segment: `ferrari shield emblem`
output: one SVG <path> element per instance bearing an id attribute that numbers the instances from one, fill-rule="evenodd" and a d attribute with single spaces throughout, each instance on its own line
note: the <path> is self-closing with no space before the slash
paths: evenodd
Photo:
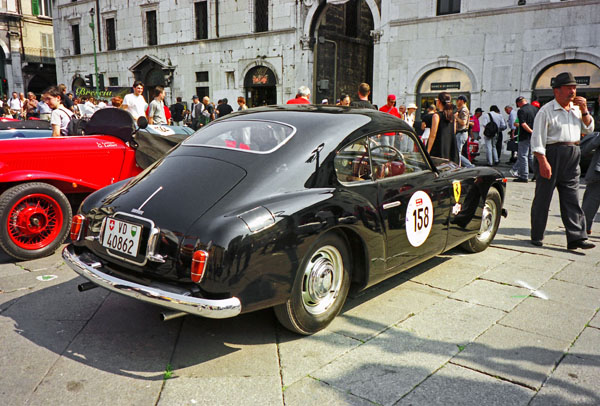
<path id="1" fill-rule="evenodd" d="M 132 226 L 131 231 L 132 238 L 133 236 L 134 238 L 137 233 L 137 228 L 136 226 Z"/>
<path id="2" fill-rule="evenodd" d="M 460 181 L 453 181 L 452 186 L 453 184 L 453 189 L 455 201 L 457 203 L 459 202 L 461 194 L 461 185 Z"/>

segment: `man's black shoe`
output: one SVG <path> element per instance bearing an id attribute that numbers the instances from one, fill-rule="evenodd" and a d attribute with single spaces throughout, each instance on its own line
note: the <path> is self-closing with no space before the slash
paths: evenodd
<path id="1" fill-rule="evenodd" d="M 570 242 L 569 242 L 566 247 L 570 250 L 574 250 L 579 248 L 584 249 L 591 249 L 595 247 L 595 244 L 589 242 L 585 239 L 582 239 Z"/>
<path id="2" fill-rule="evenodd" d="M 531 240 L 531 244 L 535 246 L 541 247 L 543 245 L 542 241 L 538 240 Z"/>
<path id="3" fill-rule="evenodd" d="M 518 178 L 518 177 L 514 179 L 513 178 L 513 182 L 528 183 L 528 179 L 522 178 Z"/>

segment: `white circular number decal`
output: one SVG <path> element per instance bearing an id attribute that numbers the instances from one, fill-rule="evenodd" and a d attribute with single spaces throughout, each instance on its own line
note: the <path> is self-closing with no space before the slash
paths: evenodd
<path id="1" fill-rule="evenodd" d="M 433 208 L 431 199 L 428 194 L 422 191 L 418 191 L 413 194 L 408 204 L 406 215 L 406 231 L 408 239 L 411 245 L 415 247 L 421 246 L 425 242 L 429 235 L 432 227 L 433 219 Z"/>

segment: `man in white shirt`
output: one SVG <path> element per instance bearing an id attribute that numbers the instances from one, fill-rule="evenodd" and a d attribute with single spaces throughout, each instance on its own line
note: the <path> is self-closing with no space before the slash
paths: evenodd
<path id="1" fill-rule="evenodd" d="M 595 245 L 587 241 L 586 224 L 584 213 L 579 204 L 578 194 L 579 184 L 579 164 L 581 152 L 578 146 L 581 136 L 593 132 L 594 121 L 588 110 L 586 98 L 576 96 L 576 82 L 571 72 L 563 72 L 556 76 L 552 83 L 555 98 L 541 108 L 535 118 L 531 142 L 531 147 L 536 159 L 535 171 L 536 181 L 536 188 L 531 210 L 531 244 L 541 247 L 553 193 L 556 187 L 559 193 L 561 217 L 565 228 L 568 249 L 572 250 L 580 248 L 585 249 L 595 248 Z"/>
<path id="2" fill-rule="evenodd" d="M 9 103 L 9 108 L 14 118 L 20 119 L 22 114 L 23 107 L 23 103 L 22 102 L 19 98 L 19 96 L 17 92 L 13 92 L 11 98 L 8 103 Z"/>
<path id="3" fill-rule="evenodd" d="M 121 108 L 128 111 L 133 117 L 135 121 L 141 116 L 145 116 L 145 112 L 148 105 L 145 100 L 142 94 L 144 89 L 144 84 L 140 81 L 135 81 L 133 85 L 133 93 L 127 94 L 124 98 Z"/>

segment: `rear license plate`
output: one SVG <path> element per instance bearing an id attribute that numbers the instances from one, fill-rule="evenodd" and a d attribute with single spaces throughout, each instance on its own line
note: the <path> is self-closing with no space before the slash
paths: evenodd
<path id="1" fill-rule="evenodd" d="M 110 218 L 108 218 L 105 227 L 103 240 L 102 244 L 104 247 L 128 256 L 137 257 L 139 244 L 142 227 L 138 225 Z"/>

